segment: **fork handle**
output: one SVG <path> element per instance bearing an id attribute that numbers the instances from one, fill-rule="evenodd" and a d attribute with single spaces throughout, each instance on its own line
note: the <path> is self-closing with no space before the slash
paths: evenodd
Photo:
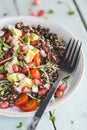
<path id="1" fill-rule="evenodd" d="M 44 112 L 52 97 L 55 92 L 60 80 L 61 80 L 61 76 L 58 77 L 58 78 L 51 89 L 50 90 L 46 97 L 36 112 L 34 116 L 31 124 L 29 125 L 28 130 L 35 130 Z"/>

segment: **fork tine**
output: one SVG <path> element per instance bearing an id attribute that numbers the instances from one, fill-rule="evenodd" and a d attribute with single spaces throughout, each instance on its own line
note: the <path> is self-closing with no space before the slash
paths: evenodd
<path id="1" fill-rule="evenodd" d="M 82 44 L 82 41 L 80 44 L 77 52 L 75 58 L 73 62 L 73 68 L 75 68 L 78 58 L 78 56 L 79 56 Z"/>
<path id="2" fill-rule="evenodd" d="M 67 57 L 65 61 L 70 63 L 71 55 L 72 55 L 75 42 L 75 39 L 74 39 L 71 44 L 71 46 L 67 55 Z"/>
<path id="3" fill-rule="evenodd" d="M 70 64 L 71 64 L 73 60 L 74 55 L 76 51 L 77 46 L 79 41 L 77 41 L 72 54 L 71 57 L 70 62 L 69 60 Z M 74 39 L 74 43 L 75 45 L 75 41 Z"/>
<path id="4" fill-rule="evenodd" d="M 70 45 L 72 39 L 70 39 L 68 44 L 64 53 L 63 58 L 64 59 L 67 53 L 67 51 Z"/>

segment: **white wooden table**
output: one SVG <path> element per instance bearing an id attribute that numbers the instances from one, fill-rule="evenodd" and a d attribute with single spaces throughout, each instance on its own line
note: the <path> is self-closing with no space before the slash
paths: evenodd
<path id="1" fill-rule="evenodd" d="M 4 17 L 22 15 L 29 15 L 31 10 L 36 11 L 40 10 L 38 9 L 43 9 L 46 11 L 45 18 L 48 18 L 60 23 L 65 26 L 72 32 L 73 32 L 78 39 L 83 42 L 83 43 L 82 47 L 84 52 L 84 56 L 87 56 L 87 0 L 68 0 L 68 1 L 68 5 L 67 4 L 65 4 L 67 1 L 63 0 L 41 0 L 41 1 L 40 5 L 36 6 L 33 6 L 32 4 L 33 0 L 0 0 L 0 18 Z M 82 80 L 79 86 L 79 88 L 77 92 L 66 102 L 58 108 L 57 109 L 57 113 L 56 118 L 57 118 L 55 122 L 51 122 L 49 119 L 49 112 L 44 114 L 37 128 L 37 130 L 87 130 L 87 59 L 85 62 L 85 72 Z M 0 130 L 17 130 L 16 126 L 17 126 L 19 122 L 23 122 L 23 123 L 26 128 L 26 123 L 31 120 L 31 117 L 27 118 L 14 118 L 2 116 L 0 116 Z M 71 15 L 68 14 L 69 10 L 68 6 L 69 5 L 70 5 L 73 7 L 75 11 L 75 14 Z M 53 9 L 55 13 L 53 14 L 49 14 L 47 13 L 49 9 Z"/>

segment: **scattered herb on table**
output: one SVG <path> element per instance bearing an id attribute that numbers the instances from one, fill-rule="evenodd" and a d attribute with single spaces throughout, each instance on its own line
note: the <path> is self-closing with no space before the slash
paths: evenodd
<path id="1" fill-rule="evenodd" d="M 15 128 L 23 128 L 23 123 L 21 122 L 19 122 L 18 126 Z"/>
<path id="2" fill-rule="evenodd" d="M 49 10 L 48 11 L 49 14 L 54 14 L 56 12 L 52 9 L 51 9 Z"/>

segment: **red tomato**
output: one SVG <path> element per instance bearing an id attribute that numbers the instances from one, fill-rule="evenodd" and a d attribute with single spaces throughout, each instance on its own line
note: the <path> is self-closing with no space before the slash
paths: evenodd
<path id="1" fill-rule="evenodd" d="M 20 109 L 26 112 L 28 111 L 32 111 L 36 109 L 38 106 L 37 101 L 33 99 L 31 100 L 26 104 L 20 107 Z"/>
<path id="2" fill-rule="evenodd" d="M 11 35 L 12 34 L 8 33 L 6 34 L 5 35 L 6 41 Z"/>
<path id="3" fill-rule="evenodd" d="M 27 94 L 23 94 L 18 98 L 17 98 L 15 102 L 15 106 L 21 106 L 27 103 L 28 103 L 28 95 Z"/>
<path id="4" fill-rule="evenodd" d="M 26 75 L 27 73 L 28 75 L 28 70 L 25 66 L 22 70 L 22 73 Z"/>
<path id="5" fill-rule="evenodd" d="M 23 34 L 22 35 L 22 36 L 27 38 L 28 37 L 30 36 L 30 33 L 25 33 Z"/>
<path id="6" fill-rule="evenodd" d="M 38 11 L 37 16 L 42 17 L 40 16 L 44 16 L 45 12 L 44 10 L 39 10 L 39 13 Z"/>
<path id="7" fill-rule="evenodd" d="M 3 80 L 5 78 L 4 74 L 0 74 L 0 80 Z"/>
<path id="8" fill-rule="evenodd" d="M 41 58 L 41 57 L 40 53 L 37 53 L 34 57 L 34 61 L 36 66 L 40 66 Z"/>
<path id="9" fill-rule="evenodd" d="M 56 97 L 59 98 L 63 97 L 64 93 L 64 92 L 57 89 L 56 93 Z"/>
<path id="10" fill-rule="evenodd" d="M 27 46 L 20 46 L 21 51 L 23 52 L 27 52 L 28 49 Z"/>
<path id="11" fill-rule="evenodd" d="M 33 62 L 29 62 L 28 65 L 30 68 L 34 67 L 35 63 Z"/>
<path id="12" fill-rule="evenodd" d="M 66 87 L 67 87 L 66 84 L 61 84 L 60 86 L 59 84 L 58 90 L 63 91 L 65 91 Z"/>
<path id="13" fill-rule="evenodd" d="M 35 41 L 31 42 L 31 45 L 35 47 L 38 45 L 38 41 Z"/>
<path id="14" fill-rule="evenodd" d="M 37 85 L 37 86 L 41 86 L 42 84 L 42 82 L 38 79 L 33 79 L 33 83 Z"/>
<path id="15" fill-rule="evenodd" d="M 32 68 L 31 70 L 30 68 L 30 73 L 32 78 L 35 79 L 40 79 L 41 77 L 41 75 L 38 69 L 34 68 Z"/>
<path id="16" fill-rule="evenodd" d="M 8 101 L 4 101 L 4 102 L 0 104 L 0 108 L 4 109 L 9 107 L 9 102 Z"/>
<path id="17" fill-rule="evenodd" d="M 16 73 L 17 72 L 21 72 L 21 67 L 19 65 L 15 64 L 13 64 L 12 67 L 14 72 Z"/>
<path id="18" fill-rule="evenodd" d="M 30 89 L 28 87 L 24 86 L 22 89 L 22 93 L 26 93 L 30 92 Z"/>
<path id="19" fill-rule="evenodd" d="M 39 90 L 38 94 L 41 96 L 45 95 L 47 91 L 47 89 L 45 88 L 43 88 Z"/>

